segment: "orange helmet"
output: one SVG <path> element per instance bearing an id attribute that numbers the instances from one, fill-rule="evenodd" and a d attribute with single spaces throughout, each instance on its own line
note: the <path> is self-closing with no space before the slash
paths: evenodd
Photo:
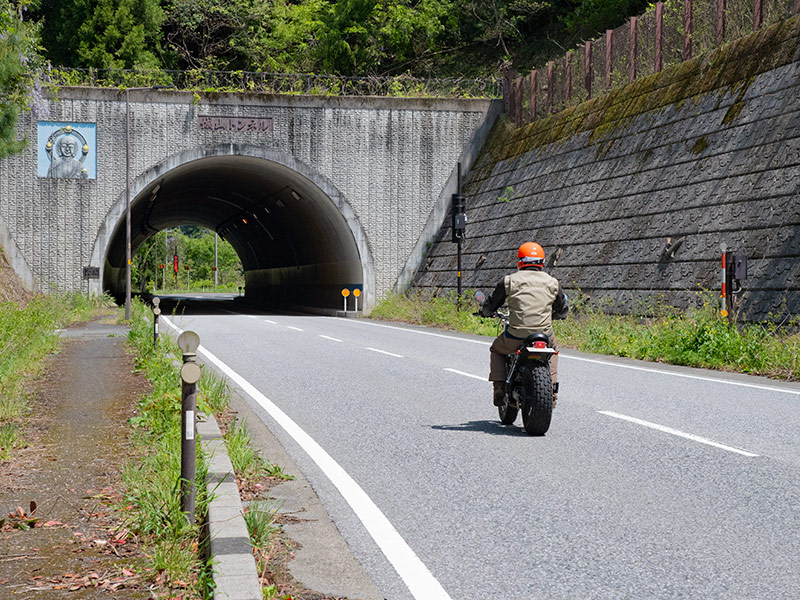
<path id="1" fill-rule="evenodd" d="M 543 248 L 537 243 L 533 242 L 526 242 L 519 247 L 518 254 L 518 268 L 528 267 L 532 266 L 541 268 L 544 265 L 545 255 Z"/>

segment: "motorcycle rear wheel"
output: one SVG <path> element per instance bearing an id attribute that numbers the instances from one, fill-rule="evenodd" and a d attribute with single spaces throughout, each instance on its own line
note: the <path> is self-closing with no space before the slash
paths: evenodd
<path id="1" fill-rule="evenodd" d="M 540 364 L 525 369 L 523 375 L 523 384 L 524 398 L 521 404 L 523 425 L 525 430 L 529 435 L 542 436 L 548 431 L 551 421 L 552 414 L 553 392 L 550 372 L 548 364 Z"/>

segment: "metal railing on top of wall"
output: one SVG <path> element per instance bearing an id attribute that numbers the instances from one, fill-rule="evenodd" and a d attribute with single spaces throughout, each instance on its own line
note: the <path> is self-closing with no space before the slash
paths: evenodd
<path id="1" fill-rule="evenodd" d="M 518 126 L 533 121 L 626 85 L 638 78 L 653 74 L 728 42 L 745 36 L 763 27 L 783 20 L 800 13 L 800 0 L 668 0 L 655 3 L 654 9 L 631 19 L 624 25 L 606 32 L 604 36 L 587 42 L 577 49 L 568 51 L 562 59 L 548 61 L 544 67 L 535 68 L 527 75 L 521 76 L 508 70 L 503 77 L 503 95 L 506 111 Z"/>
<path id="2" fill-rule="evenodd" d="M 447 79 L 421 78 L 404 75 L 385 77 L 346 77 L 334 75 L 275 73 L 240 71 L 215 71 L 198 69 L 189 71 L 163 70 L 67 68 L 50 68 L 47 74 L 51 84 L 58 86 L 129 87 L 167 85 L 179 90 L 206 92 L 235 92 L 345 96 L 424 97 L 465 98 L 500 98 L 502 89 L 500 80 L 492 78 L 451 78 Z"/>

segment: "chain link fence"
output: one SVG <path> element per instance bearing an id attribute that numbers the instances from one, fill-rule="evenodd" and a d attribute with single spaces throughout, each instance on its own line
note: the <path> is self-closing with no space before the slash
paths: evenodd
<path id="1" fill-rule="evenodd" d="M 501 98 L 501 80 L 491 78 L 477 78 L 425 79 L 403 75 L 391 77 L 343 77 L 331 75 L 265 73 L 261 72 L 193 70 L 189 71 L 61 68 L 51 68 L 48 73 L 51 84 L 60 87 L 112 87 L 127 88 L 134 87 L 167 86 L 179 90 L 202 92 L 240 92 L 332 96 L 434 97 L 455 98 Z"/>
<path id="2" fill-rule="evenodd" d="M 744 37 L 757 30 L 800 14 L 800 0 L 667 0 L 655 3 L 654 9 L 632 19 L 627 23 L 569 52 L 563 57 L 537 67 L 529 74 L 520 76 L 507 72 L 504 87 L 507 111 L 517 124 L 529 122 L 624 86 L 636 79 L 654 74 L 728 42 Z"/>

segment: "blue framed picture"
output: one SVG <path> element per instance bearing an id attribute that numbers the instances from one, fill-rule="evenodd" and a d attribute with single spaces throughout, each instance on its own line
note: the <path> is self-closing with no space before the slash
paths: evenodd
<path id="1" fill-rule="evenodd" d="M 96 179 L 97 175 L 96 156 L 97 142 L 96 123 L 72 123 L 39 121 L 37 125 L 38 171 L 38 176 L 46 178 Z"/>

